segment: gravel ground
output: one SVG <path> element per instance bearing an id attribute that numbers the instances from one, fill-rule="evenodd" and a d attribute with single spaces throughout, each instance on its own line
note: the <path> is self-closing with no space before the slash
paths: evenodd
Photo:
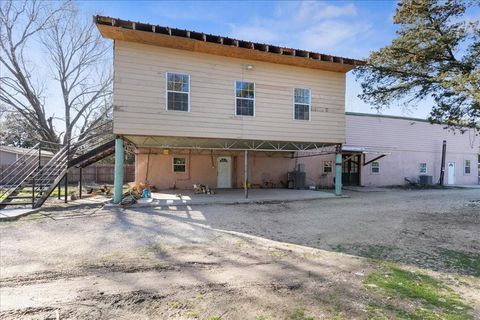
<path id="1" fill-rule="evenodd" d="M 110 209 L 78 207 L 61 211 L 46 211 L 12 222 L 0 224 L 1 240 L 0 317 L 6 319 L 129 319 L 133 317 L 140 319 L 216 319 L 279 319 L 304 312 L 317 318 L 330 318 L 340 315 L 347 318 L 368 319 L 368 306 L 376 297 L 364 289 L 364 276 L 381 265 L 381 261 L 396 261 L 409 268 L 422 268 L 455 288 L 473 308 L 472 315 L 478 318 L 480 306 L 480 190 L 453 190 L 394 190 L 368 193 L 350 192 L 350 198 L 261 204 L 129 209 Z"/>

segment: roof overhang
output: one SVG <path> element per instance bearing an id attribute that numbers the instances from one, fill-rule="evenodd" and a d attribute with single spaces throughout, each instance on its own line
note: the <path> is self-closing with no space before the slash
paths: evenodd
<path id="1" fill-rule="evenodd" d="M 364 146 L 344 145 L 342 145 L 342 152 L 345 153 L 369 154 L 376 155 L 390 155 L 392 150 L 385 148 L 376 148 Z"/>
<path id="2" fill-rule="evenodd" d="M 314 52 L 240 40 L 185 30 L 118 19 L 102 16 L 95 16 L 94 21 L 103 37 L 115 40 L 140 43 L 190 51 L 243 59 L 253 60 L 331 71 L 346 73 L 357 66 L 363 65 L 364 61 L 322 54 Z"/>

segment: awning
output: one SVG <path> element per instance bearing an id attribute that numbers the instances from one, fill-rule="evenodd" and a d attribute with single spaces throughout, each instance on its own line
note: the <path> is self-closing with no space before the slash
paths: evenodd
<path id="1" fill-rule="evenodd" d="M 346 145 L 342 145 L 342 153 L 357 154 L 363 154 L 362 165 L 365 166 L 386 156 L 391 154 L 394 148 L 383 148 L 363 146 Z M 368 160 L 366 158 L 367 154 L 375 156 Z M 342 160 L 345 161 L 352 157 L 347 157 L 349 158 Z"/>

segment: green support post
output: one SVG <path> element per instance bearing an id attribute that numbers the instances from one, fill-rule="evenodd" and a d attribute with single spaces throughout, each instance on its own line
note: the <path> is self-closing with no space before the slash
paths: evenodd
<path id="1" fill-rule="evenodd" d="M 342 195 L 342 153 L 337 151 L 335 161 L 335 195 L 340 196 Z"/>
<path id="2" fill-rule="evenodd" d="M 124 176 L 124 143 L 122 138 L 116 138 L 115 143 L 115 165 L 114 188 L 114 203 L 119 204 L 122 199 L 122 192 Z"/>

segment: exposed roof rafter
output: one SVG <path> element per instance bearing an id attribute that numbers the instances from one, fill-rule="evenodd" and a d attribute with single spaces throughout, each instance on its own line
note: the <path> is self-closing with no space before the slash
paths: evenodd
<path id="1" fill-rule="evenodd" d="M 96 15 L 94 21 L 103 36 L 110 39 L 142 43 L 180 49 L 207 53 L 225 56 L 271 62 L 340 72 L 346 72 L 365 63 L 365 61 L 323 54 L 315 52 L 236 39 L 193 31 L 118 19 L 110 17 Z"/>

